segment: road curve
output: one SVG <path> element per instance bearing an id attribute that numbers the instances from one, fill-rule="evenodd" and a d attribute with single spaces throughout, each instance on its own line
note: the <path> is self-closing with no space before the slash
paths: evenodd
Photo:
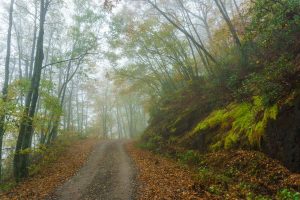
<path id="1" fill-rule="evenodd" d="M 134 199 L 135 187 L 135 170 L 128 155 L 124 149 L 125 140 L 107 140 L 99 142 L 99 143 L 89 157 L 87 163 L 81 168 L 77 174 L 57 189 L 53 195 L 48 200 L 122 200 L 130 200 Z"/>

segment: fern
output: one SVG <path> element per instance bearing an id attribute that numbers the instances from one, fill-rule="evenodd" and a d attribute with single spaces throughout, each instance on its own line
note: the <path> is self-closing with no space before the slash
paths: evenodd
<path id="1" fill-rule="evenodd" d="M 222 147 L 226 149 L 232 148 L 236 143 L 240 141 L 242 135 L 247 137 L 250 145 L 254 145 L 259 146 L 261 142 L 261 139 L 265 133 L 266 128 L 268 123 L 270 119 L 276 119 L 278 112 L 278 107 L 276 104 L 270 107 L 265 108 L 263 102 L 263 98 L 259 96 L 254 96 L 252 103 L 231 104 L 224 108 L 213 112 L 206 118 L 198 123 L 191 133 L 191 136 L 198 134 L 201 134 L 201 132 L 219 126 L 218 135 L 225 135 L 217 140 L 214 144 L 210 145 L 210 149 L 214 150 Z"/>

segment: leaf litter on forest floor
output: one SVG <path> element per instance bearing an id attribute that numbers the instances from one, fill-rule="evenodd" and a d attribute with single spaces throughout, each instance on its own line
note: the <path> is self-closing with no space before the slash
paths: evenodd
<path id="1" fill-rule="evenodd" d="M 37 174 L 21 183 L 10 191 L 6 193 L 0 195 L 0 199 L 5 200 L 25 200 L 44 199 L 53 192 L 57 187 L 65 182 L 69 178 L 76 174 L 76 173 L 86 161 L 90 153 L 94 148 L 98 141 L 94 139 L 86 139 L 77 141 L 69 146 L 55 161 L 44 168 Z"/>
<path id="2" fill-rule="evenodd" d="M 137 189 L 137 199 L 142 200 L 177 200 L 181 199 L 188 200 L 213 199 L 209 197 L 210 195 L 205 193 L 200 195 L 194 189 L 194 182 L 192 178 L 192 174 L 187 170 L 174 161 L 155 154 L 145 150 L 140 149 L 135 147 L 134 144 L 131 143 L 127 145 L 127 149 L 133 160 L 136 165 L 138 172 L 138 179 L 139 185 Z"/>
<path id="3" fill-rule="evenodd" d="M 167 157 L 145 150 L 135 147 L 135 144 L 128 144 L 127 149 L 137 167 L 139 173 L 137 178 L 139 182 L 138 195 L 138 200 L 163 199 L 185 200 L 192 199 L 210 199 L 208 200 L 221 199 L 255 199 L 259 198 L 270 199 L 281 199 L 280 194 L 283 189 L 291 193 L 299 194 L 300 186 L 300 174 L 293 174 L 284 167 L 277 161 L 267 157 L 261 153 L 253 151 L 233 151 L 209 153 L 202 157 L 201 163 L 193 165 L 185 165 Z"/>

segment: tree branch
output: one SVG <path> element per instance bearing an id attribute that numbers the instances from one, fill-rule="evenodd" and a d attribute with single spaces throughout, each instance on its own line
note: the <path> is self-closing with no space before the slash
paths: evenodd
<path id="1" fill-rule="evenodd" d="M 77 57 L 68 59 L 55 62 L 44 65 L 42 68 L 43 69 L 49 66 L 58 64 L 71 61 L 78 60 L 82 59 L 84 56 L 91 54 L 98 54 L 96 53 L 85 53 Z"/>

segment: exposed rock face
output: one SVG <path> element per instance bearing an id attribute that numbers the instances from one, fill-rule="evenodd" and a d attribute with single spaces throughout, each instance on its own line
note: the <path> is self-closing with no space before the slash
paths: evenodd
<path id="1" fill-rule="evenodd" d="M 270 121 L 267 127 L 266 134 L 262 146 L 262 150 L 267 154 L 274 158 L 279 160 L 288 168 L 292 171 L 296 172 L 300 172 L 300 98 L 295 100 L 294 105 L 287 105 L 282 108 L 278 115 L 278 117 L 276 120 Z"/>

